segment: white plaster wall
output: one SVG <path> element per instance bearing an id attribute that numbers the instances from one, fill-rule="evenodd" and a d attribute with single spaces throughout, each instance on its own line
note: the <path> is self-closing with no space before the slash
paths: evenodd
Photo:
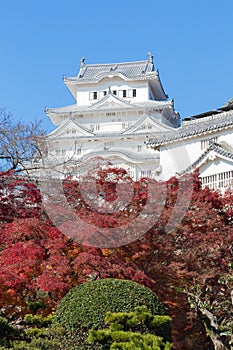
<path id="1" fill-rule="evenodd" d="M 90 84 L 86 85 L 78 86 L 77 95 L 77 105 L 90 105 L 96 102 L 104 96 L 99 93 L 103 91 L 108 91 L 109 87 L 111 91 L 116 90 L 117 92 L 117 96 L 119 96 L 119 90 L 123 90 L 136 89 L 136 97 L 128 98 L 123 98 L 128 101 L 140 102 L 148 100 L 148 83 L 144 82 L 126 82 L 121 79 L 117 78 L 110 79 L 102 79 L 99 83 L 95 84 Z M 94 100 L 89 99 L 90 94 L 89 93 L 94 91 L 98 92 L 98 99 Z"/>
<path id="2" fill-rule="evenodd" d="M 51 149 L 50 156 L 57 159 L 57 163 L 62 163 L 66 160 L 70 159 L 78 164 L 82 167 L 82 162 L 84 162 L 93 157 L 101 157 L 109 159 L 113 165 L 124 167 L 135 180 L 143 176 L 152 176 L 152 172 L 159 166 L 159 153 L 147 148 L 145 144 L 146 136 L 138 136 L 136 137 L 132 135 L 132 137 L 124 136 L 126 137 L 116 137 L 97 139 L 94 137 L 89 138 L 85 137 L 75 138 L 64 138 L 54 141 Z M 75 151 L 79 148 L 79 152 Z M 78 163 L 80 159 L 81 163 Z"/>
<path id="3" fill-rule="evenodd" d="M 162 166 L 162 175 L 165 179 L 169 179 L 172 176 L 174 176 L 176 172 L 181 172 L 197 160 L 205 151 L 205 149 L 201 149 L 201 140 L 205 140 L 214 137 L 218 137 L 218 143 L 225 142 L 233 147 L 232 129 L 227 130 L 221 131 L 207 134 L 200 137 L 191 138 L 183 141 L 171 144 L 161 147 L 160 156 L 160 163 Z"/>
<path id="4" fill-rule="evenodd" d="M 233 127 L 232 129 L 228 129 L 224 131 L 219 132 L 219 142 L 224 141 L 222 142 L 227 142 L 232 148 L 233 146 L 233 136 L 232 138 Z"/>
<path id="5" fill-rule="evenodd" d="M 194 142 L 194 146 L 193 150 L 190 143 L 182 143 L 180 144 L 167 146 L 167 148 L 163 147 L 160 149 L 160 163 L 162 167 L 162 173 L 157 177 L 161 180 L 167 180 L 171 177 L 181 172 L 187 168 L 191 163 L 192 165 L 192 157 L 194 157 L 195 149 L 197 146 Z"/>
<path id="6" fill-rule="evenodd" d="M 216 158 L 216 159 L 200 167 L 200 175 L 203 177 L 212 175 L 233 170 L 232 165 L 232 164 L 230 161 L 221 159 L 220 158 Z"/>

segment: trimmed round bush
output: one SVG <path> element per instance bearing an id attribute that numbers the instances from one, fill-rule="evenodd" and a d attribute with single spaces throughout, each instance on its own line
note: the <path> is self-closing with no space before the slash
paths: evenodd
<path id="1" fill-rule="evenodd" d="M 109 279 L 91 281 L 77 286 L 68 292 L 61 302 L 57 309 L 54 320 L 64 327 L 66 336 L 63 343 L 65 349 L 86 349 L 103 349 L 103 347 L 94 346 L 87 343 L 88 332 L 91 328 L 98 329 L 105 327 L 105 317 L 107 311 L 114 312 L 126 312 L 133 311 L 135 307 L 144 305 L 155 315 L 164 315 L 165 311 L 164 307 L 158 298 L 156 294 L 149 289 L 137 283 L 131 281 L 114 279 Z M 170 328 L 167 330 L 168 338 L 170 338 Z"/>

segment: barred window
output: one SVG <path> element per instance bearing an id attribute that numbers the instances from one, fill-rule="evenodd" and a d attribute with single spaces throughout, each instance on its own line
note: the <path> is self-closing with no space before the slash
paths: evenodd
<path id="1" fill-rule="evenodd" d="M 218 137 L 213 137 L 213 138 L 201 140 L 201 150 L 203 150 L 207 149 L 211 141 L 216 142 L 218 142 Z"/>
<path id="2" fill-rule="evenodd" d="M 211 189 L 223 188 L 232 187 L 233 185 L 233 170 L 225 172 L 224 172 L 207 176 L 203 177 L 201 177 L 202 185 L 202 187 L 208 186 Z"/>

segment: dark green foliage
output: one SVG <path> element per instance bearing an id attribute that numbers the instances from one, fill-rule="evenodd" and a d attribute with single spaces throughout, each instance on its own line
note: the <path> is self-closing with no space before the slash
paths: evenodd
<path id="1" fill-rule="evenodd" d="M 9 323 L 7 319 L 3 317 L 0 316 L 0 348 L 1 346 L 5 346 L 10 343 L 8 342 L 19 334 L 18 330 L 11 325 Z"/>
<path id="2" fill-rule="evenodd" d="M 38 310 L 43 309 L 47 308 L 46 307 L 46 305 L 43 301 L 39 300 L 35 300 L 33 301 L 26 301 L 27 307 L 29 311 L 34 313 L 35 314 Z"/>
<path id="3" fill-rule="evenodd" d="M 135 308 L 135 311 L 129 312 L 122 312 L 114 313 L 108 312 L 104 321 L 110 326 L 108 328 L 100 330 L 90 330 L 88 340 L 91 344 L 102 344 L 104 348 L 112 350 L 142 349 L 147 350 L 167 350 L 171 349 L 171 343 L 163 340 L 162 334 L 170 328 L 171 318 L 167 316 L 154 315 L 144 306 Z"/>
<path id="4" fill-rule="evenodd" d="M 20 325 L 21 330 L 19 330 L 10 325 L 6 319 L 0 317 L 0 350 L 6 350 L 4 349 L 15 350 L 62 350 L 63 348 L 62 344 L 58 340 L 63 332 L 63 330 L 61 327 L 51 326 L 52 320 L 52 315 L 45 317 L 35 315 L 27 314 L 21 322 Z"/>
<path id="5" fill-rule="evenodd" d="M 0 339 L 7 337 L 9 337 L 17 334 L 17 330 L 11 325 L 10 325 L 8 321 L 5 317 L 1 317 L 0 315 Z"/>
<path id="6" fill-rule="evenodd" d="M 71 290 L 61 302 L 56 312 L 55 321 L 62 325 L 66 331 L 66 341 L 69 347 L 63 349 L 104 349 L 104 347 L 97 345 L 91 345 L 87 343 L 88 331 L 92 328 L 96 330 L 102 328 L 105 324 L 105 316 L 107 312 L 129 312 L 135 309 L 135 307 L 146 305 L 148 309 L 152 314 L 165 315 L 165 310 L 155 293 L 135 282 L 115 279 L 102 279 L 104 280 L 91 281 L 83 285 L 79 285 Z M 166 333 L 170 340 L 170 323 Z"/>

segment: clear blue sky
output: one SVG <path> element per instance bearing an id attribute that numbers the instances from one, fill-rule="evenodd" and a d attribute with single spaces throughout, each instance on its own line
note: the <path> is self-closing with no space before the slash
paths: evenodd
<path id="1" fill-rule="evenodd" d="M 155 66 L 159 69 L 160 75 L 165 91 L 175 102 L 175 109 L 184 117 L 220 107 L 233 96 L 233 0 L 218 0 L 167 0 L 162 1 L 152 0 L 120 0 L 114 1 L 106 0 L 61 0 L 1 0 L 0 11 L 0 107 L 12 113 L 14 117 L 27 120 L 42 119 L 44 128 L 51 131 L 52 126 L 44 112 L 44 107 L 58 107 L 75 103 L 63 82 L 62 75 L 73 76 L 77 74 L 81 57 L 86 56 L 86 63 L 102 63 L 141 60 L 147 59 L 147 50 L 153 53 Z"/>

